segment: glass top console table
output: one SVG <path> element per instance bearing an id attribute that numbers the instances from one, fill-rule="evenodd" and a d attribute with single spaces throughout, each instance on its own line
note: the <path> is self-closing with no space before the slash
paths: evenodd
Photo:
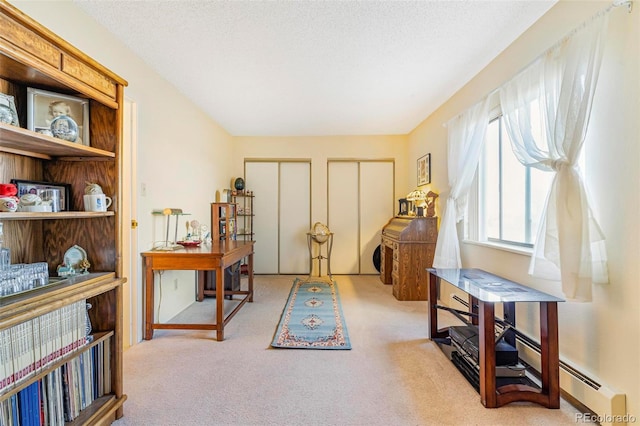
<path id="1" fill-rule="evenodd" d="M 428 298 L 429 308 L 429 339 L 448 337 L 448 328 L 438 329 L 438 287 L 443 281 L 458 288 L 469 295 L 469 305 L 473 314 L 477 314 L 473 322 L 478 325 L 479 345 L 479 390 L 482 404 L 488 408 L 495 408 L 517 401 L 528 401 L 540 404 L 548 408 L 559 408 L 560 402 L 559 371 L 558 320 L 557 302 L 563 302 L 564 300 L 522 285 L 479 269 L 450 269 L 428 268 L 429 278 Z M 499 386 L 496 379 L 495 326 L 495 303 L 502 303 L 505 317 L 508 323 L 515 325 L 515 302 L 534 302 L 540 304 L 540 333 L 541 369 L 540 374 L 541 388 L 520 384 L 510 384 Z"/>

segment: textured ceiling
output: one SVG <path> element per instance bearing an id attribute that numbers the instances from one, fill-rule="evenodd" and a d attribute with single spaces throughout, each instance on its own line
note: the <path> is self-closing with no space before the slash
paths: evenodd
<path id="1" fill-rule="evenodd" d="M 105 27 L 234 136 L 368 135 L 408 133 L 474 76 L 552 6 L 557 0 L 509 1 L 259 1 L 74 0 L 77 5 Z"/>

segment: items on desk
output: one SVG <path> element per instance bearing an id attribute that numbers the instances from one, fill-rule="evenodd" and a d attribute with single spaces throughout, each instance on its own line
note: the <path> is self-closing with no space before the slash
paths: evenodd
<path id="1" fill-rule="evenodd" d="M 165 239 L 161 245 L 153 248 L 153 250 L 160 251 L 171 251 L 183 249 L 183 246 L 177 243 L 178 224 L 179 216 L 184 215 L 182 209 L 174 208 L 166 208 L 162 210 L 155 210 L 151 213 L 154 215 L 163 215 L 166 219 L 166 226 Z M 172 216 L 175 216 L 175 232 L 173 241 L 169 241 L 169 235 L 171 219 Z"/>
<path id="2" fill-rule="evenodd" d="M 157 251 L 171 251 L 180 250 L 186 247 L 199 247 L 203 241 L 210 241 L 210 234 L 207 226 L 200 224 L 198 220 L 185 221 L 186 234 L 179 239 L 178 234 L 179 224 L 181 216 L 188 216 L 190 213 L 184 213 L 182 209 L 176 208 L 167 208 L 160 210 L 153 210 L 152 215 L 165 217 L 166 221 L 165 232 L 165 239 L 157 246 L 151 249 Z M 174 238 L 170 241 L 171 217 L 175 217 L 175 221 Z"/>

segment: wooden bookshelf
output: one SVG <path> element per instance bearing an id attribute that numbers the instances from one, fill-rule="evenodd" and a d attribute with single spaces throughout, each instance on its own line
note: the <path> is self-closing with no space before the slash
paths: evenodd
<path id="1" fill-rule="evenodd" d="M 89 314 L 94 341 L 68 354 L 40 371 L 36 371 L 18 384 L 4 388 L 0 393 L 0 402 L 6 401 L 66 363 L 73 362 L 96 345 L 104 345 L 108 354 L 100 367 L 109 370 L 108 394 L 97 398 L 69 424 L 108 424 L 122 416 L 124 400 L 122 370 L 122 285 L 127 281 L 122 275 L 122 252 L 121 239 L 123 220 L 119 211 L 122 162 L 121 158 L 124 92 L 127 82 L 4 0 L 0 0 L 0 93 L 13 95 L 20 125 L 0 124 L 0 183 L 8 183 L 13 179 L 70 184 L 69 210 L 55 213 L 0 213 L 4 231 L 4 247 L 11 249 L 11 264 L 47 262 L 50 276 L 54 277 L 58 266 L 63 263 L 65 252 L 75 245 L 82 246 L 91 265 L 89 274 L 73 276 L 34 290 L 16 294 L 0 296 L 0 332 L 31 321 L 34 325 L 52 311 L 86 301 L 92 305 Z M 28 109 L 28 87 L 85 99 L 89 102 L 90 139 L 85 145 L 54 138 L 27 129 Z M 114 201 L 110 211 L 98 213 L 82 211 L 85 182 L 97 182 Z M 9 343 L 2 341 L 0 350 Z"/>
<path id="2" fill-rule="evenodd" d="M 236 240 L 237 236 L 237 205 L 234 203 L 219 203 L 211 203 L 211 226 L 212 238 L 214 241 L 221 240 L 226 242 Z"/>

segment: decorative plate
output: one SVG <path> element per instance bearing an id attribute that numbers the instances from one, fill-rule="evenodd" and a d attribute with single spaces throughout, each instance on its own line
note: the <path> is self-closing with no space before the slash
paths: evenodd
<path id="1" fill-rule="evenodd" d="M 178 241 L 177 244 L 181 245 L 184 247 L 196 247 L 200 246 L 201 242 L 202 241 Z"/>
<path id="2" fill-rule="evenodd" d="M 75 245 L 67 250 L 64 255 L 64 262 L 67 267 L 73 267 L 74 270 L 77 271 L 81 270 L 80 262 L 87 259 L 87 255 L 85 250 L 81 246 Z"/>

